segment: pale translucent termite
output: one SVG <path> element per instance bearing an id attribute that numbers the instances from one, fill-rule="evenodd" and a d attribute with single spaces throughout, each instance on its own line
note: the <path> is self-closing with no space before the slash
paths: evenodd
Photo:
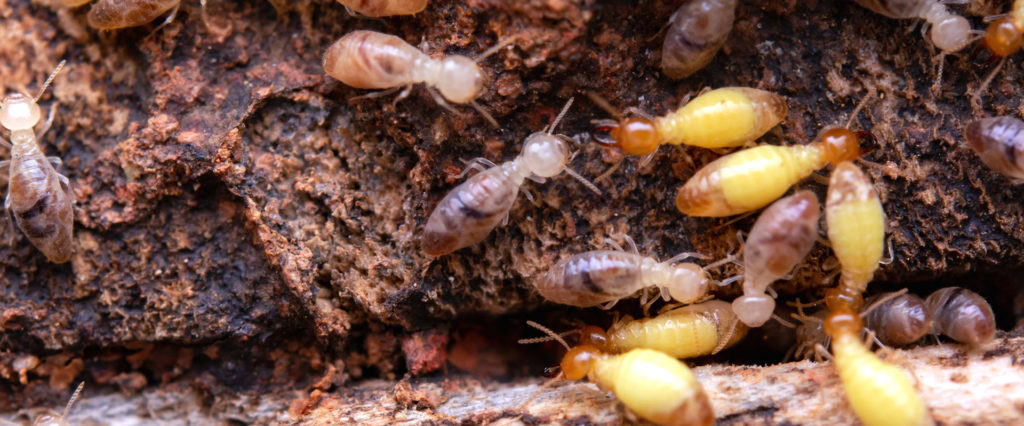
<path id="1" fill-rule="evenodd" d="M 60 165 L 61 161 L 56 157 L 45 157 L 37 143 L 50 127 L 56 110 L 56 104 L 51 109 L 49 118 L 38 134 L 32 130 L 40 122 L 42 113 L 37 101 L 66 62 L 62 61 L 46 81 L 35 98 L 21 93 L 13 93 L 6 96 L 0 105 L 0 125 L 10 131 L 10 143 L 0 138 L 0 143 L 11 150 L 11 159 L 3 162 L 3 166 L 9 168 L 8 192 L 4 205 L 5 209 L 14 216 L 15 221 L 35 247 L 41 251 L 53 263 L 64 263 L 70 259 L 73 249 L 72 239 L 73 225 L 73 201 L 68 179 L 56 171 L 53 164 Z"/>
<path id="2" fill-rule="evenodd" d="M 561 361 L 561 371 L 556 379 L 579 380 L 586 377 L 603 388 L 610 390 L 625 406 L 644 419 L 659 425 L 713 425 L 715 418 L 709 397 L 691 370 L 679 360 L 657 350 L 641 348 L 633 349 L 621 354 L 611 354 L 592 345 L 585 344 L 570 348 L 561 337 L 533 322 L 529 324 L 541 329 L 560 342 L 568 351 Z"/>
<path id="3" fill-rule="evenodd" d="M 820 214 L 820 206 L 816 195 L 805 189 L 794 194 L 776 201 L 761 214 L 755 223 L 745 243 L 743 256 L 744 274 L 743 295 L 737 298 L 732 305 L 735 312 L 743 323 L 751 327 L 760 327 L 771 317 L 775 307 L 775 300 L 765 293 L 771 283 L 789 274 L 807 255 L 817 239 Z"/>
<path id="4" fill-rule="evenodd" d="M 178 12 L 182 0 L 97 0 L 92 6 L 87 17 L 89 25 L 99 30 L 111 30 L 138 26 L 146 24 L 154 20 L 160 16 L 170 11 L 162 26 L 172 21 Z M 67 7 L 75 7 L 88 3 L 89 0 L 62 0 Z M 206 0 L 201 0 L 201 7 L 205 12 Z"/>
<path id="5" fill-rule="evenodd" d="M 850 162 L 843 162 L 836 166 L 830 178 L 825 208 L 827 232 L 832 249 L 840 264 L 841 270 L 839 287 L 828 290 L 825 299 L 827 306 L 833 311 L 843 307 L 855 312 L 863 306 L 863 294 L 868 284 L 872 279 L 882 257 L 885 235 L 885 215 L 879 198 L 870 181 L 858 167 Z"/>
<path id="6" fill-rule="evenodd" d="M 70 426 L 71 424 L 67 418 L 68 414 L 80 395 L 84 387 L 84 383 L 82 381 L 71 396 L 62 413 L 58 413 L 52 409 L 48 409 L 42 414 L 35 418 L 32 424 L 34 426 Z"/>
<path id="7" fill-rule="evenodd" d="M 966 128 L 965 137 L 970 146 L 987 166 L 998 172 L 1015 179 L 1024 179 L 1024 121 L 1011 116 L 1002 116 L 982 119 L 973 122 Z"/>
<path id="8" fill-rule="evenodd" d="M 909 374 L 901 368 L 883 361 L 868 348 L 860 339 L 859 335 L 863 326 L 859 315 L 847 306 L 832 310 L 824 322 L 824 331 L 831 340 L 831 346 L 834 362 L 850 404 L 858 418 L 867 426 L 909 426 L 932 425 L 933 421 Z"/>
<path id="9" fill-rule="evenodd" d="M 423 11 L 426 7 L 428 0 L 338 0 L 338 2 L 353 11 L 368 17 L 382 17 L 400 15 L 411 15 Z"/>
<path id="10" fill-rule="evenodd" d="M 986 300 L 976 293 L 960 287 L 948 287 L 937 290 L 929 295 L 924 302 L 934 319 L 933 332 L 945 335 L 959 342 L 971 345 L 982 345 L 992 341 L 995 333 L 995 320 L 991 307 Z"/>
<path id="11" fill-rule="evenodd" d="M 674 13 L 670 19 L 662 50 L 662 70 L 668 77 L 677 79 L 686 77 L 707 66 L 724 44 L 733 26 L 737 0 L 693 0 L 685 3 Z"/>
<path id="12" fill-rule="evenodd" d="M 483 169 L 482 163 L 489 166 L 452 190 L 440 201 L 430 216 L 424 228 L 421 244 L 423 252 L 431 256 L 440 256 L 480 242 L 500 223 L 505 220 L 526 178 L 539 182 L 566 172 L 581 182 L 589 189 L 600 195 L 600 189 L 566 166 L 569 159 L 569 146 L 565 137 L 551 133 L 574 102 L 570 99 L 549 128 L 529 135 L 524 142 L 522 153 L 513 160 L 497 165 L 483 159 L 477 159 L 467 169 Z"/>
<path id="13" fill-rule="evenodd" d="M 930 39 L 937 48 L 945 52 L 955 52 L 964 47 L 975 39 L 970 24 L 964 17 L 951 13 L 946 6 L 945 1 L 937 0 L 854 0 L 860 5 L 879 14 L 895 19 L 924 19 L 930 27 Z"/>

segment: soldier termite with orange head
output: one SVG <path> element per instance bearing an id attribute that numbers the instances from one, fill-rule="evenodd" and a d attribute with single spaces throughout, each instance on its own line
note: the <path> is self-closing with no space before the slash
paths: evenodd
<path id="1" fill-rule="evenodd" d="M 935 291 L 925 299 L 925 305 L 934 318 L 933 332 L 945 335 L 959 342 L 971 345 L 980 345 L 988 343 L 994 339 L 995 329 L 994 315 L 990 305 L 978 294 L 960 287 L 947 287 Z"/>
<path id="2" fill-rule="evenodd" d="M 714 421 L 714 414 L 707 394 L 690 369 L 680 361 L 664 353 L 650 349 L 633 349 L 621 354 L 612 354 L 590 344 L 584 344 L 571 348 L 558 336 L 546 328 L 531 322 L 530 324 L 546 332 L 565 346 L 568 352 L 561 360 L 559 378 L 577 380 L 587 377 L 600 386 L 613 392 L 624 405 L 642 418 L 660 425 L 711 425 Z"/>
<path id="3" fill-rule="evenodd" d="M 161 26 L 171 22 L 176 15 L 182 0 L 98 0 L 92 6 L 87 17 L 89 25 L 99 30 L 112 30 L 143 25 L 152 21 L 169 11 L 170 13 Z M 75 7 L 87 3 L 89 0 L 63 0 L 66 6 Z M 204 11 L 206 0 L 201 0 L 201 6 Z"/>
<path id="4" fill-rule="evenodd" d="M 859 310 L 863 304 L 863 293 L 874 274 L 882 257 L 885 235 L 885 215 L 879 198 L 870 181 L 859 168 L 850 162 L 839 163 L 833 171 L 829 183 L 825 209 L 826 215 L 827 233 L 834 253 L 840 264 L 841 269 L 839 286 L 828 291 L 824 301 L 833 312 L 840 308 L 848 308 L 853 311 Z"/>
<path id="5" fill-rule="evenodd" d="M 411 15 L 423 11 L 426 7 L 428 0 L 339 0 L 337 1 L 351 10 L 368 17 L 381 17 L 399 15 Z"/>
<path id="6" fill-rule="evenodd" d="M 529 178 L 540 183 L 565 171 L 581 182 L 589 189 L 600 195 L 600 189 L 566 166 L 570 157 L 568 144 L 564 136 L 551 134 L 554 129 L 573 103 L 571 98 L 549 128 L 529 135 L 524 142 L 522 153 L 513 160 L 497 165 L 483 159 L 476 159 L 467 169 L 482 169 L 482 162 L 490 167 L 473 176 L 449 192 L 440 202 L 430 216 L 425 227 L 421 242 L 421 248 L 427 255 L 440 256 L 477 243 L 482 240 L 501 222 L 506 219 L 525 179 Z"/>
<path id="7" fill-rule="evenodd" d="M 942 0 L 854 0 L 860 5 L 879 14 L 895 19 L 924 19 L 931 28 L 930 33 L 930 39 L 935 46 L 944 52 L 951 53 L 959 50 L 974 40 L 970 23 L 963 17 L 950 12 Z"/>
<path id="8" fill-rule="evenodd" d="M 460 55 L 451 55 L 435 60 L 398 37 L 373 31 L 358 30 L 345 35 L 329 47 L 323 56 L 323 68 L 327 74 L 349 86 L 361 89 L 394 89 L 424 83 L 431 87 L 436 87 L 441 97 L 437 96 L 433 89 L 428 89 L 440 105 L 447 106 L 443 99 L 460 104 L 470 104 L 486 119 L 497 127 L 495 120 L 473 101 L 482 92 L 484 79 L 482 71 L 474 60 Z M 507 44 L 511 40 L 505 40 L 480 56 L 485 57 L 498 48 Z"/>
<path id="9" fill-rule="evenodd" d="M 805 258 L 817 239 L 820 208 L 816 195 L 809 191 L 803 190 L 777 201 L 762 213 L 754 225 L 745 244 L 743 257 L 744 273 L 743 294 L 731 304 L 736 314 L 747 326 L 758 327 L 764 324 L 771 316 L 775 307 L 775 300 L 765 293 L 771 283 L 785 276 Z"/>
<path id="10" fill-rule="evenodd" d="M 58 413 L 53 410 L 47 410 L 48 412 L 37 417 L 32 424 L 34 426 L 70 426 L 71 423 L 68 421 L 67 417 L 73 405 L 80 395 L 84 387 L 84 382 L 81 382 L 70 398 L 62 413 Z"/>
<path id="11" fill-rule="evenodd" d="M 37 142 L 50 127 L 57 105 L 51 108 L 49 119 L 37 135 L 32 129 L 41 121 L 41 110 L 36 102 L 66 62 L 62 61 L 43 85 L 38 96 L 33 98 L 21 93 L 8 94 L 0 105 L 0 124 L 10 131 L 10 143 L 0 139 L 3 145 L 11 149 L 11 159 L 2 163 L 9 168 L 8 191 L 4 206 L 7 211 L 12 213 L 18 226 L 33 244 L 38 249 L 53 263 L 63 263 L 69 260 L 73 251 L 72 240 L 73 217 L 72 202 L 68 179 L 56 171 L 51 163 L 60 164 L 60 159 L 56 157 L 45 157 Z"/>
<path id="12" fill-rule="evenodd" d="M 733 26 L 737 0 L 693 0 L 685 3 L 671 16 L 663 45 L 661 66 L 664 73 L 671 78 L 677 79 L 686 77 L 705 67 L 714 57 L 724 44 Z"/>
<path id="13" fill-rule="evenodd" d="M 980 101 L 980 96 L 1005 62 L 1005 58 L 1019 50 L 1024 42 L 1024 0 L 1014 0 L 1010 11 L 1004 15 L 995 16 L 986 31 L 983 40 L 983 45 L 993 55 L 993 59 L 1004 58 L 996 68 L 992 70 L 979 86 L 972 98 L 972 103 L 977 105 Z"/>
<path id="14" fill-rule="evenodd" d="M 966 129 L 965 138 L 971 147 L 986 165 L 998 172 L 1016 179 L 1024 179 L 1024 122 L 1012 116 L 1002 116 L 981 119 L 971 123 Z"/>
<path id="15" fill-rule="evenodd" d="M 599 121 L 593 139 L 602 145 L 616 147 L 629 155 L 644 156 L 654 153 L 659 145 L 667 144 L 678 145 L 682 144 L 710 148 L 736 147 L 758 138 L 780 122 L 787 115 L 787 107 L 784 98 L 773 93 L 757 89 L 741 87 L 727 87 L 709 91 L 698 96 L 677 110 L 653 119 L 632 117 L 619 121 Z"/>

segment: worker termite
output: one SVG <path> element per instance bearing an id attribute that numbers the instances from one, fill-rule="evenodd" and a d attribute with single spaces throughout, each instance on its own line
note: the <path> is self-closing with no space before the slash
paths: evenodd
<path id="1" fill-rule="evenodd" d="M 882 257 L 885 235 L 885 215 L 879 198 L 870 181 L 857 166 L 850 162 L 843 162 L 836 166 L 830 178 L 825 209 L 826 215 L 827 233 L 833 251 L 840 264 L 841 269 L 839 287 L 828 290 L 825 300 L 828 307 L 833 311 L 841 307 L 847 307 L 855 312 L 864 304 L 862 295 L 868 284 L 872 279 Z"/>
<path id="2" fill-rule="evenodd" d="M 53 263 L 63 263 L 69 260 L 73 250 L 72 239 L 73 223 L 72 196 L 67 178 L 55 171 L 54 164 L 59 166 L 61 162 L 58 157 L 45 157 L 37 143 L 51 126 L 56 110 L 56 103 L 52 107 L 47 121 L 39 132 L 35 133 L 32 129 L 39 123 L 42 114 L 37 102 L 66 62 L 62 61 L 46 81 L 35 98 L 21 93 L 12 93 L 3 98 L 0 108 L 0 125 L 10 131 L 10 143 L 0 137 L 0 144 L 11 150 L 11 159 L 0 163 L 0 167 L 9 167 L 8 191 L 4 206 L 7 211 L 13 214 L 16 223 L 36 248 L 40 250 Z"/>
<path id="3" fill-rule="evenodd" d="M 398 15 L 411 15 L 423 11 L 426 7 L 428 0 L 338 0 L 338 2 L 351 10 L 368 17 L 382 17 Z"/>
<path id="4" fill-rule="evenodd" d="M 934 332 L 945 335 L 959 342 L 971 345 L 980 345 L 993 341 L 995 332 L 995 321 L 991 306 L 979 295 L 966 289 L 958 287 L 947 287 L 935 291 L 927 297 L 924 303 L 934 317 L 933 328 Z"/>
<path id="5" fill-rule="evenodd" d="M 832 128 L 823 132 L 818 141 L 808 145 L 786 146 L 763 145 L 735 152 L 719 158 L 700 169 L 679 189 L 675 200 L 677 208 L 683 213 L 691 216 L 714 217 L 730 216 L 755 210 L 767 205 L 781 196 L 794 184 L 827 164 L 836 164 L 858 158 L 862 152 L 860 148 L 860 138 L 866 135 L 843 128 Z"/>
<path id="6" fill-rule="evenodd" d="M 662 70 L 668 77 L 676 79 L 687 77 L 706 66 L 723 46 L 733 26 L 737 0 L 693 0 L 685 3 L 671 16 L 662 49 Z"/>
<path id="7" fill-rule="evenodd" d="M 986 165 L 998 172 L 1016 179 L 1024 179 L 1024 122 L 1012 116 L 1002 116 L 981 119 L 971 123 L 966 129 L 965 138 L 971 147 Z"/>
<path id="8" fill-rule="evenodd" d="M 421 248 L 428 256 L 440 256 L 477 243 L 482 240 L 501 222 L 506 219 L 525 179 L 541 182 L 564 172 L 574 177 L 595 193 L 600 194 L 599 189 L 566 165 L 569 159 L 569 147 L 564 136 L 551 134 L 567 112 L 573 101 L 571 97 L 552 124 L 544 131 L 533 133 L 525 139 L 522 152 L 517 158 L 497 166 L 484 159 L 475 159 L 466 170 L 488 168 L 473 176 L 449 192 L 439 203 L 428 219 L 421 241 Z"/>
<path id="9" fill-rule="evenodd" d="M 621 354 L 610 354 L 590 344 L 585 344 L 570 348 L 563 339 L 543 326 L 530 322 L 534 326 L 558 340 L 568 351 L 561 361 L 559 374 L 556 379 L 578 380 L 587 377 L 596 384 L 613 392 L 624 405 L 642 418 L 660 425 L 712 425 L 715 417 L 707 394 L 690 369 L 679 360 L 656 350 L 640 348 Z"/>
<path id="10" fill-rule="evenodd" d="M 45 413 L 36 417 L 32 424 L 34 426 L 70 426 L 71 423 L 68 421 L 67 417 L 72 407 L 80 395 L 84 387 L 84 382 L 81 382 L 70 398 L 62 413 L 58 413 L 51 409 L 47 409 Z"/>
<path id="11" fill-rule="evenodd" d="M 851 406 L 859 419 L 867 426 L 885 425 L 900 426 L 929 425 L 933 422 L 908 373 L 899 367 L 885 362 L 867 348 L 858 336 L 863 326 L 860 317 L 853 309 L 843 307 L 830 313 L 823 324 L 825 332 L 831 340 L 833 360 Z"/>
<path id="12" fill-rule="evenodd" d="M 904 290 L 900 292 L 889 292 L 876 295 L 866 299 L 865 303 L 868 307 L 860 314 L 867 328 L 873 331 L 880 342 L 887 345 L 899 346 L 908 345 L 915 342 L 932 330 L 933 316 L 921 298 Z"/>
<path id="13" fill-rule="evenodd" d="M 709 91 L 698 96 L 677 110 L 653 119 L 632 117 L 619 121 L 599 121 L 593 139 L 600 144 L 618 148 L 630 155 L 642 156 L 653 154 L 661 144 L 683 144 L 709 148 L 735 147 L 756 139 L 779 123 L 787 115 L 787 107 L 784 98 L 771 92 L 746 87 L 727 87 Z"/>
<path id="14" fill-rule="evenodd" d="M 732 307 L 742 322 L 751 327 L 760 327 L 771 317 L 775 307 L 775 300 L 765 293 L 770 284 L 786 275 L 805 258 L 817 239 L 820 208 L 817 196 L 805 189 L 792 195 L 776 201 L 762 213 L 753 226 L 745 244 L 743 257 L 744 273 L 743 295 L 739 297 L 733 302 Z"/>
<path id="15" fill-rule="evenodd" d="M 473 101 L 483 89 L 484 78 L 481 69 L 473 59 L 459 55 L 450 55 L 440 59 L 432 58 L 396 36 L 371 31 L 359 30 L 345 35 L 329 47 L 323 57 L 323 68 L 327 74 L 349 86 L 360 89 L 388 89 L 407 88 L 398 98 L 404 97 L 415 83 L 424 83 L 428 85 L 428 90 L 440 105 L 449 108 L 444 100 L 460 104 L 470 104 L 486 119 L 497 127 L 496 121 L 481 107 Z M 511 41 L 505 40 L 480 56 L 482 58 Z M 440 97 L 430 88 L 435 86 L 440 93 Z"/>
<path id="16" fill-rule="evenodd" d="M 94 3 L 89 12 L 87 18 L 89 25 L 99 30 L 112 30 L 143 25 L 149 23 L 165 13 L 171 11 L 161 26 L 165 25 L 173 20 L 177 13 L 182 0 L 99 0 Z M 87 3 L 89 0 L 62 0 L 67 7 L 75 7 Z M 205 11 L 206 0 L 201 0 L 201 7 Z"/>
<path id="17" fill-rule="evenodd" d="M 938 0 L 854 0 L 860 5 L 879 14 L 895 19 L 924 19 L 931 28 L 930 33 L 930 39 L 937 48 L 945 52 L 956 52 L 968 44 L 973 40 L 971 25 L 964 17 L 951 13 L 945 5 L 946 2 Z"/>

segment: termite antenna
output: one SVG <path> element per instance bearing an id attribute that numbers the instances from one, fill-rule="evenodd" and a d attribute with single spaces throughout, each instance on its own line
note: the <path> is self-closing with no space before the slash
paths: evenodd
<path id="1" fill-rule="evenodd" d="M 588 98 L 596 105 L 600 108 L 605 111 L 618 120 L 621 121 L 622 117 L 621 113 L 616 110 L 604 97 L 595 92 L 591 91 L 584 92 Z"/>
<path id="2" fill-rule="evenodd" d="M 473 57 L 473 61 L 478 63 L 514 42 L 518 40 L 519 37 L 518 34 L 504 38 L 500 40 L 493 46 L 487 49 L 483 52 L 474 58 Z"/>
<path id="3" fill-rule="evenodd" d="M 1003 66 L 1007 60 L 1005 56 L 998 64 L 986 77 L 979 86 L 974 93 L 971 98 L 971 102 L 972 106 L 976 105 L 980 105 L 980 99 L 984 92 Z"/>
<path id="4" fill-rule="evenodd" d="M 557 127 L 557 126 L 567 113 L 574 101 L 574 97 L 570 97 L 570 98 L 560 112 L 556 117 L 550 126 L 544 129 L 543 133 L 551 134 Z"/>
<path id="5" fill-rule="evenodd" d="M 516 342 L 519 344 L 533 344 L 546 342 L 551 341 L 557 338 L 550 336 L 541 337 L 522 339 L 520 339 Z M 572 330 L 566 331 L 558 334 L 559 337 L 564 337 L 579 333 L 579 329 L 574 329 Z"/>
<path id="6" fill-rule="evenodd" d="M 548 328 L 542 325 L 531 320 L 529 320 L 525 323 L 549 335 L 553 339 L 557 341 L 563 345 L 567 350 L 571 350 L 571 348 L 562 337 Z"/>
<path id="7" fill-rule="evenodd" d="M 496 128 L 500 128 L 499 124 L 488 111 L 475 101 L 470 101 L 469 105 L 473 108 L 487 121 Z"/>
<path id="8" fill-rule="evenodd" d="M 865 96 L 857 106 L 851 114 L 843 128 L 849 128 L 853 121 L 857 116 L 861 110 L 866 104 L 874 95 L 874 90 L 870 90 Z"/>
<path id="9" fill-rule="evenodd" d="M 62 414 L 62 418 L 66 419 L 72 407 L 79 397 L 84 387 L 85 384 L 83 380 L 79 385 L 74 392 L 70 398 Z"/>
<path id="10" fill-rule="evenodd" d="M 57 74 L 61 71 L 67 61 L 62 59 L 56 68 L 50 75 L 44 83 L 40 90 L 38 95 L 33 99 L 33 103 L 38 102 L 38 101 L 55 78 Z"/>
<path id="11" fill-rule="evenodd" d="M 598 195 L 603 195 L 603 192 L 593 183 L 588 180 L 570 167 L 566 166 L 564 170 L 568 174 L 580 182 L 584 187 Z"/>

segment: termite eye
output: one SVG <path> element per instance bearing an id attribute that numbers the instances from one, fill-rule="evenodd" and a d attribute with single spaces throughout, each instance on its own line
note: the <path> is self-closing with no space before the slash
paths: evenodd
<path id="1" fill-rule="evenodd" d="M 1022 43 L 1022 35 L 1009 18 L 1004 18 L 991 23 L 986 32 L 984 39 L 985 44 L 994 55 L 1001 57 L 1007 56 L 1013 53 L 1021 47 Z"/>
<path id="2" fill-rule="evenodd" d="M 579 345 L 591 345 L 597 348 L 604 350 L 608 349 L 608 338 L 605 332 L 601 328 L 594 326 L 589 325 L 581 327 L 580 332 Z"/>
<path id="3" fill-rule="evenodd" d="M 844 161 L 854 161 L 860 154 L 859 139 L 856 133 L 846 128 L 834 128 L 825 131 L 820 138 L 824 148 L 825 159 L 832 164 L 837 164 Z"/>
<path id="4" fill-rule="evenodd" d="M 658 148 L 657 132 L 653 122 L 649 120 L 640 118 L 629 118 L 621 122 L 618 127 L 611 131 L 611 137 L 617 141 L 620 148 L 624 153 L 637 156 L 644 156 L 653 153 Z"/>
<path id="5" fill-rule="evenodd" d="M 581 379 L 587 375 L 591 369 L 593 364 L 600 352 L 596 347 L 589 345 L 581 345 L 571 349 L 564 357 L 561 363 L 561 368 L 567 380 L 577 380 Z"/>
<path id="6" fill-rule="evenodd" d="M 826 334 L 833 337 L 842 334 L 858 333 L 862 327 L 862 324 L 859 315 L 851 309 L 840 309 L 830 314 L 826 319 L 824 323 L 824 329 Z"/>

